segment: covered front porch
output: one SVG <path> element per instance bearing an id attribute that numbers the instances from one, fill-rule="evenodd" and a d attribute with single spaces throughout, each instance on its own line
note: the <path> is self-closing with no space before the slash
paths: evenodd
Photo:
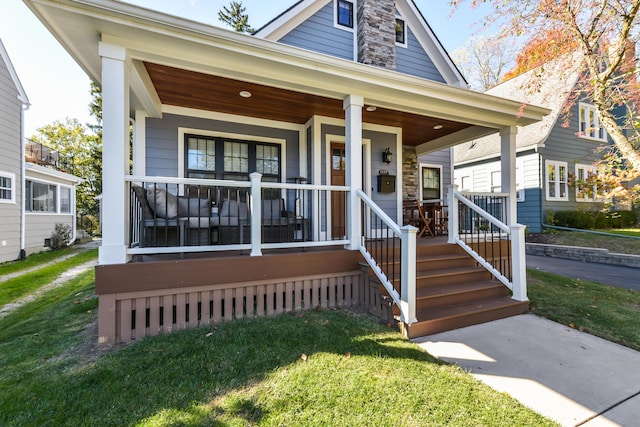
<path id="1" fill-rule="evenodd" d="M 478 254 L 478 262 L 495 269 L 497 278 L 519 290 L 513 294 L 523 300 L 520 249 L 523 245 L 516 222 L 515 141 L 517 128 L 541 120 L 548 110 L 529 105 L 240 34 L 116 2 L 64 4 L 44 0 L 30 6 L 43 22 L 56 22 L 50 27 L 94 81 L 101 83 L 103 97 L 103 235 L 98 272 L 117 266 L 123 271 L 139 269 L 134 257 L 169 253 L 181 261 L 188 253 L 242 251 L 247 268 L 268 250 L 337 247 L 362 257 L 398 311 L 399 319 L 406 324 L 416 323 L 416 229 L 402 225 L 402 204 L 407 186 L 402 154 L 409 151 L 421 154 L 440 150 L 499 131 L 502 138 L 502 187 L 506 217 L 493 219 L 469 198 L 450 188 L 446 203 L 449 209 L 448 241 Z M 470 242 L 458 220 L 478 216 L 476 223 L 483 222 L 483 242 L 511 235 L 510 274 L 492 267 L 493 260 L 483 261 L 481 243 Z M 114 304 L 117 292 L 100 296 L 100 316 L 107 318 L 124 307 Z M 376 177 L 395 176 L 395 186 L 383 192 L 376 188 Z M 191 273 L 175 265 L 174 288 L 180 288 Z M 97 275 L 97 289 L 109 289 L 112 276 Z M 114 340 L 114 323 L 99 332 L 102 341 Z M 149 309 L 150 299 L 144 299 L 145 310 L 135 310 L 137 316 Z M 146 298 L 156 298 L 161 290 L 150 290 Z M 231 265 L 218 265 L 215 271 L 229 269 Z M 386 150 L 395 155 L 381 158 Z"/>

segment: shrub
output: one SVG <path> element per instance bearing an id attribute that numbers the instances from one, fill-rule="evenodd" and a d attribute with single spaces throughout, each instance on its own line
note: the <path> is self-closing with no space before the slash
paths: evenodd
<path id="1" fill-rule="evenodd" d="M 69 225 L 62 223 L 56 223 L 55 226 L 54 232 L 52 233 L 50 241 L 51 241 L 50 245 L 51 249 L 60 249 L 64 247 L 68 246 L 71 238 L 71 228 Z"/>
<path id="2" fill-rule="evenodd" d="M 554 216 L 554 225 L 565 227 L 580 229 L 590 229 L 594 228 L 595 222 L 594 218 L 590 213 L 582 211 L 555 211 Z"/>
<path id="3" fill-rule="evenodd" d="M 635 226 L 638 221 L 638 216 L 637 212 L 628 210 L 623 210 L 619 211 L 614 211 L 605 213 L 598 216 L 595 222 L 595 227 L 603 229 L 614 228 L 625 228 Z"/>

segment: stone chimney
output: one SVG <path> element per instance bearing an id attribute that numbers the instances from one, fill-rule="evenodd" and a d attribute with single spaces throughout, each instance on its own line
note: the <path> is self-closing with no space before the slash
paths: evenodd
<path id="1" fill-rule="evenodd" d="M 395 0 L 358 0 L 357 17 L 358 62 L 394 70 L 396 69 L 395 22 L 396 13 Z"/>

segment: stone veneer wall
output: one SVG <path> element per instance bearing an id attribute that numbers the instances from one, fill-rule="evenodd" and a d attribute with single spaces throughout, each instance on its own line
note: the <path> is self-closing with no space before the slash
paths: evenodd
<path id="1" fill-rule="evenodd" d="M 403 182 L 402 195 L 403 199 L 411 198 L 411 199 L 419 197 L 418 188 L 418 159 L 415 147 L 407 146 L 403 146 L 402 155 L 402 170 Z"/>
<path id="2" fill-rule="evenodd" d="M 389 69 L 396 69 L 395 23 L 395 0 L 359 0 L 358 5 L 357 16 L 358 62 Z"/>

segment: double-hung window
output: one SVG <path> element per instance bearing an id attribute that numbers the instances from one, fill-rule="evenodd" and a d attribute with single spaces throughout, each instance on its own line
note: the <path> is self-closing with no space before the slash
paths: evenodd
<path id="1" fill-rule="evenodd" d="M 8 173 L 4 172 L 0 172 L 0 203 L 15 203 L 15 174 Z"/>
<path id="2" fill-rule="evenodd" d="M 546 163 L 546 199 L 550 201 L 568 201 L 567 182 L 567 162 L 562 162 L 547 160 Z"/>
<path id="3" fill-rule="evenodd" d="M 64 214 L 68 214 L 72 213 L 72 194 L 71 187 L 63 186 L 59 186 L 60 209 L 60 213 Z"/>
<path id="4" fill-rule="evenodd" d="M 592 105 L 584 103 L 579 103 L 579 114 L 580 126 L 579 130 L 582 137 L 603 141 L 607 141 L 607 132 L 601 125 L 597 109 Z"/>
<path id="5" fill-rule="evenodd" d="M 395 38 L 396 44 L 406 47 L 407 43 L 406 36 L 406 25 L 405 21 L 399 18 L 396 18 L 395 23 Z"/>
<path id="6" fill-rule="evenodd" d="M 354 8 L 354 4 L 352 1 L 342 0 L 337 0 L 336 5 L 336 21 L 337 25 L 349 28 L 354 28 L 354 14 L 353 16 Z"/>
<path id="7" fill-rule="evenodd" d="M 597 172 L 596 168 L 593 165 L 577 164 L 575 166 L 576 192 L 576 201 L 581 202 L 589 202 L 593 201 L 597 193 L 597 188 L 593 180 Z"/>
<path id="8" fill-rule="evenodd" d="M 422 200 L 427 200 L 442 199 L 442 192 L 441 167 L 433 167 L 423 166 L 421 169 L 421 190 Z"/>

